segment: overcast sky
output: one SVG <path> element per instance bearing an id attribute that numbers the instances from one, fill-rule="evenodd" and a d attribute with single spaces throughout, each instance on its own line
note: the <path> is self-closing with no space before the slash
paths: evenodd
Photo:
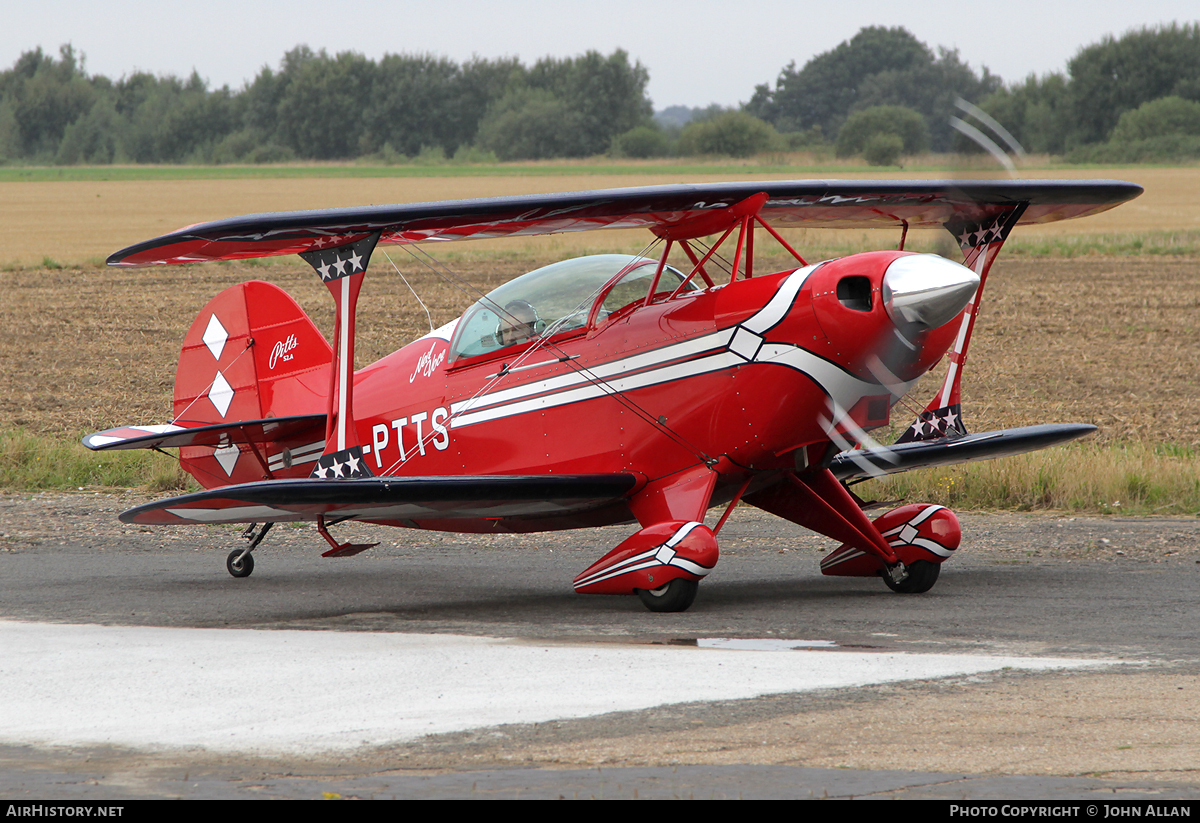
<path id="1" fill-rule="evenodd" d="M 976 71 L 985 66 L 1009 82 L 1065 68 L 1067 61 L 1083 46 L 1130 29 L 1172 21 L 1194 22 L 1200 18 L 1200 2 L 1163 0 L 1134 3 L 1127 0 L 1011 0 L 999 3 L 880 2 L 870 0 L 839 3 L 761 0 L 738 6 L 725 0 L 429 0 L 385 0 L 261 2 L 257 0 L 127 0 L 112 2 L 65 0 L 0 0 L 4 35 L 0 40 L 0 67 L 9 68 L 21 53 L 39 46 L 53 54 L 66 42 L 85 54 L 87 72 L 116 79 L 137 70 L 186 76 L 194 69 L 215 87 L 227 84 L 237 90 L 266 64 L 276 68 L 283 54 L 300 43 L 334 53 L 351 49 L 376 60 L 386 53 L 431 53 L 462 61 L 472 57 L 518 56 L 527 65 L 546 55 L 569 56 L 593 49 L 607 54 L 621 47 L 650 70 L 649 94 L 657 110 L 670 105 L 704 106 L 714 102 L 729 106 L 748 100 L 757 84 L 774 82 L 781 68 L 793 60 L 798 65 L 852 37 L 863 25 L 904 26 L 928 46 L 955 48 Z"/>

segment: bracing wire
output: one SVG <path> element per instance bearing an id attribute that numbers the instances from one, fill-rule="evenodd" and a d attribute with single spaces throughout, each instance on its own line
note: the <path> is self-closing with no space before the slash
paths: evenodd
<path id="1" fill-rule="evenodd" d="M 386 250 L 381 250 L 391 266 L 401 278 L 419 304 L 426 314 L 430 332 L 434 332 L 434 325 L 429 310 L 424 302 L 395 263 L 388 254 Z"/>
<path id="2" fill-rule="evenodd" d="M 517 369 L 537 352 L 544 349 L 557 353 L 559 361 L 583 376 L 608 396 L 616 399 L 649 424 L 659 429 L 677 444 L 708 464 L 712 459 L 672 429 L 663 421 L 642 408 L 625 394 L 587 367 L 577 363 L 549 339 L 571 318 L 588 309 L 607 283 L 601 283 L 570 312 L 565 314 L 539 334 L 532 346 L 520 353 L 513 363 L 495 374 L 453 413 L 447 419 L 447 423 L 471 409 L 474 401 L 490 392 L 497 383 Z M 480 301 L 486 301 L 496 313 L 507 316 L 510 314 L 423 249 L 415 247 L 426 259 L 416 256 L 413 247 L 406 245 L 405 249 L 416 260 L 439 276 L 466 293 L 474 292 Z M 384 470 L 385 474 L 393 471 L 417 454 L 424 453 L 421 447 L 428 444 L 438 435 L 432 431 L 410 450 L 402 450 L 401 456 Z M 645 258 L 662 240 L 655 236 L 636 256 Z"/>
<path id="3" fill-rule="evenodd" d="M 211 390 L 216 381 L 216 375 L 204 390 L 198 393 L 179 414 L 174 416 L 172 422 L 173 424 L 178 422 L 202 396 L 207 396 Z M 243 349 L 225 368 L 227 370 L 237 363 L 253 345 L 253 339 L 250 338 Z"/>

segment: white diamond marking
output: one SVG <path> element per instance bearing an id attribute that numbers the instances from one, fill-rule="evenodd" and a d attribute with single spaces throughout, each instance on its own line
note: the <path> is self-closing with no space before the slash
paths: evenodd
<path id="1" fill-rule="evenodd" d="M 657 550 L 654 555 L 655 559 L 661 564 L 666 565 L 676 556 L 677 552 L 673 549 L 664 545 Z"/>
<path id="2" fill-rule="evenodd" d="M 227 332 L 214 313 L 211 317 L 204 333 L 202 339 L 212 354 L 215 359 L 219 360 L 225 344 L 229 336 Z"/>
<path id="3" fill-rule="evenodd" d="M 208 397 L 223 419 L 226 414 L 234 396 L 234 391 L 220 371 L 218 371 L 210 389 L 208 393 Z"/>
<path id="4" fill-rule="evenodd" d="M 214 450 L 214 456 L 228 476 L 232 476 L 233 471 L 241 452 L 240 448 L 235 443 L 231 445 Z"/>
<path id="5" fill-rule="evenodd" d="M 762 345 L 762 337 L 744 328 L 739 326 L 729 344 L 730 351 L 748 361 L 753 361 Z"/>

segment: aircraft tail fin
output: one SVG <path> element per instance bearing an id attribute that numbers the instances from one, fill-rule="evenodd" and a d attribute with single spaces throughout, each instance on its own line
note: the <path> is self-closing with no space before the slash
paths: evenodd
<path id="1" fill-rule="evenodd" d="M 263 281 L 250 281 L 230 287 L 213 298 L 198 314 L 185 338 L 177 370 L 174 393 L 173 423 L 188 428 L 326 413 L 332 348 L 300 306 L 284 290 Z M 317 443 L 276 442 L 273 438 L 231 438 L 223 446 L 186 446 L 179 449 L 182 466 L 207 488 L 264 479 L 306 475 L 311 466 L 295 464 L 291 457 L 294 449 L 306 455 Z M 313 439 L 311 428 L 304 436 Z"/>

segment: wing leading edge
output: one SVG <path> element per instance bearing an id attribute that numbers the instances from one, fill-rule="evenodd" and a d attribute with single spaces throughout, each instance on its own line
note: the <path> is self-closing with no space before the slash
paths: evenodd
<path id="1" fill-rule="evenodd" d="M 108 265 L 128 267 L 251 258 L 305 252 L 348 243 L 380 232 L 380 243 L 395 244 L 557 233 L 612 228 L 644 228 L 661 230 L 697 219 L 716 209 L 727 208 L 762 191 L 769 195 L 758 216 L 775 227 L 856 228 L 900 226 L 939 227 L 953 219 L 987 220 L 1020 204 L 1027 204 L 1019 223 L 1041 223 L 1086 216 L 1110 209 L 1141 194 L 1140 185 L 1114 180 L 1063 181 L 1059 180 L 934 180 L 836 181 L 804 180 L 660 186 L 322 210 L 255 214 L 195 225 L 123 249 L 109 257 Z"/>
<path id="2" fill-rule="evenodd" d="M 843 451 L 830 462 L 829 469 L 838 480 L 848 481 L 924 468 L 984 460 L 1030 452 L 1078 439 L 1095 431 L 1097 426 L 1086 424 L 1050 424 L 999 430 L 933 440 L 916 441 L 885 447 Z"/>
<path id="3" fill-rule="evenodd" d="M 199 523 L 279 522 L 313 520 L 319 516 L 376 521 L 467 520 L 491 518 L 530 518 L 564 516 L 597 508 L 625 498 L 640 482 L 636 475 L 625 473 L 587 475 L 391 477 L 332 480 L 299 479 L 273 480 L 224 487 L 175 497 L 137 507 L 120 514 L 121 522 L 152 525 Z"/>

